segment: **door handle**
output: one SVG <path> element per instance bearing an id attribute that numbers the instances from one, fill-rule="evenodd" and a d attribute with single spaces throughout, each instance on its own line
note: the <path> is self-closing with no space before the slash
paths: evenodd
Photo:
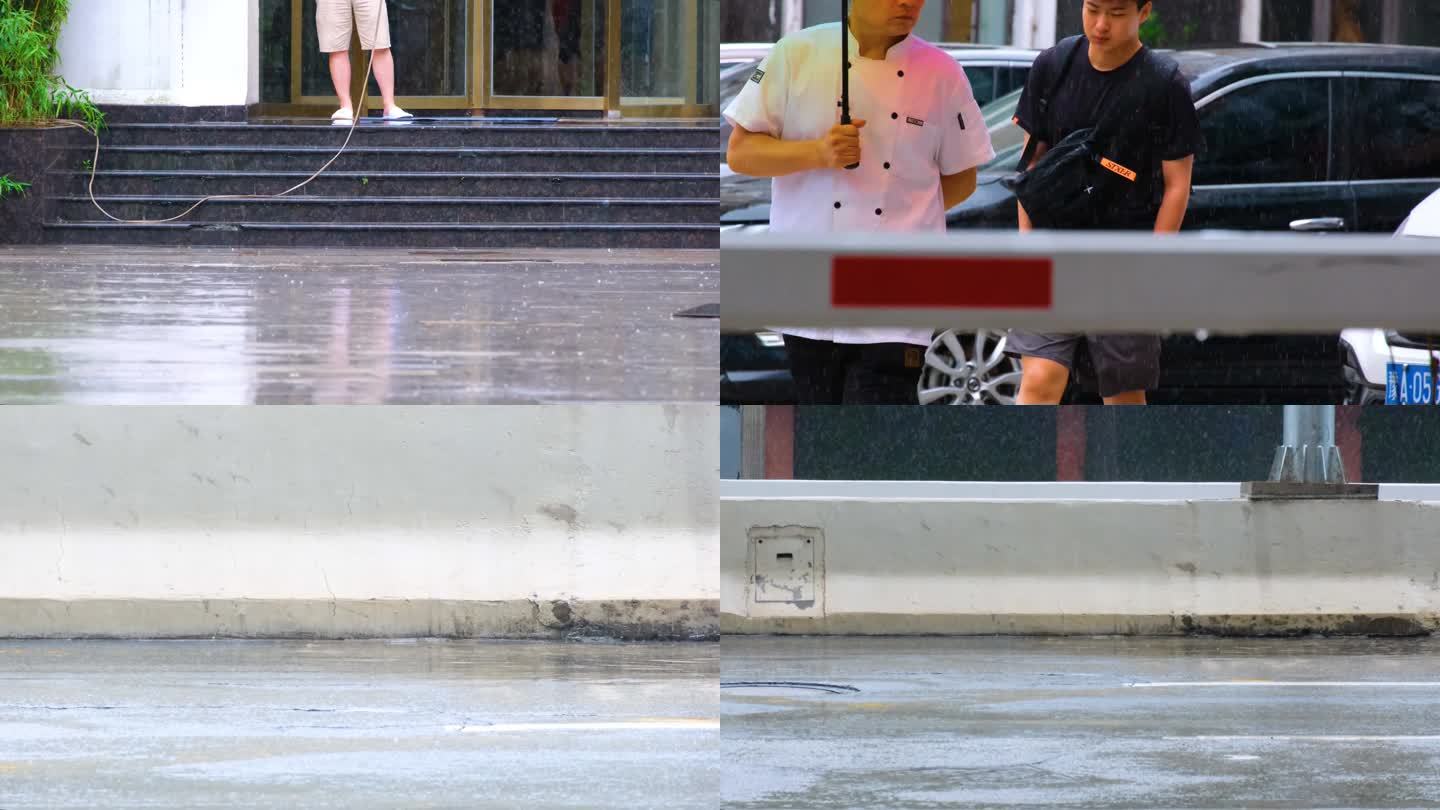
<path id="1" fill-rule="evenodd" d="M 1298 232 L 1310 232 L 1343 231 L 1346 227 L 1346 219 L 1338 217 L 1321 217 L 1295 220 L 1290 223 L 1290 230 Z"/>

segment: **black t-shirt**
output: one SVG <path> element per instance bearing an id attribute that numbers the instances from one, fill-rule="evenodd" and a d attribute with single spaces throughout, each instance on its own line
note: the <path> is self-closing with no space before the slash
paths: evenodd
<path id="1" fill-rule="evenodd" d="M 1164 190 L 1161 162 L 1180 159 L 1203 152 L 1203 139 L 1188 82 L 1172 58 L 1152 52 L 1147 53 L 1156 89 L 1146 95 L 1140 109 L 1126 115 L 1114 156 L 1106 156 L 1136 171 L 1138 176 L 1131 202 L 1115 212 L 1115 225 L 1148 229 L 1153 227 Z M 1145 48 L 1122 67 L 1104 72 L 1093 67 L 1088 57 L 1088 44 L 1082 36 L 1063 85 L 1054 89 L 1048 103 L 1048 116 L 1040 113 L 1039 101 L 1052 88 L 1061 71 L 1060 44 L 1038 54 L 1019 100 L 1015 117 L 1016 123 L 1039 142 L 1052 146 L 1075 131 L 1098 125 L 1103 103 L 1113 105 L 1120 96 L 1123 83 L 1137 79 Z"/>

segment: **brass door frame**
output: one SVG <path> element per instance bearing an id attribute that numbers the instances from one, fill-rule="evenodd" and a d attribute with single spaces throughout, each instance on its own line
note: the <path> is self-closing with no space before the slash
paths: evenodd
<path id="1" fill-rule="evenodd" d="M 608 116 L 619 117 L 622 113 L 621 94 L 622 90 L 621 55 L 623 48 L 623 18 L 621 0 L 608 0 L 607 9 L 607 33 L 606 48 L 607 52 L 606 71 L 605 109 Z"/>
<path id="2" fill-rule="evenodd" d="M 467 94 L 454 96 L 397 96 L 397 105 L 416 110 L 488 110 L 601 111 L 613 117 L 624 115 L 639 117 L 701 117 L 719 114 L 716 103 L 698 104 L 699 82 L 699 3 L 694 0 L 686 4 L 685 41 L 686 98 L 623 99 L 621 95 L 623 34 L 622 0 L 606 0 L 605 88 L 603 96 L 573 97 L 500 95 L 492 92 L 491 77 L 493 0 L 466 0 L 465 9 L 470 31 L 466 38 Z M 291 102 L 287 105 L 265 105 L 278 113 L 284 108 L 292 110 L 328 109 L 336 100 L 333 95 L 303 95 L 304 26 L 315 22 L 304 20 L 304 0 L 292 2 L 291 51 Z M 367 55 L 360 48 L 358 33 L 353 32 L 350 53 L 352 69 L 352 99 L 360 99 Z M 380 100 L 374 94 L 367 96 L 361 115 L 380 108 Z"/>

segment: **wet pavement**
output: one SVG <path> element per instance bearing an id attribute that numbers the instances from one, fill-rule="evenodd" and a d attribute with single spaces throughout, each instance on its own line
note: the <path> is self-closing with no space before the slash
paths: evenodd
<path id="1" fill-rule="evenodd" d="M 718 319 L 677 317 L 677 313 L 720 301 L 718 251 L 411 250 L 43 247 L 0 248 L 0 404 L 258 404 L 519 403 L 573 401 L 717 401 Z"/>
<path id="2" fill-rule="evenodd" d="M 0 642 L 0 808 L 565 808 L 711 808 L 718 793 L 718 644 L 591 644 L 421 641 L 400 642 Z"/>
<path id="3" fill-rule="evenodd" d="M 727 808 L 926 808 L 971 806 L 1170 807 L 1440 807 L 1440 641 L 1425 639 L 1164 639 L 726 638 L 722 642 L 722 682 L 807 682 L 810 686 L 722 688 L 722 793 Z"/>

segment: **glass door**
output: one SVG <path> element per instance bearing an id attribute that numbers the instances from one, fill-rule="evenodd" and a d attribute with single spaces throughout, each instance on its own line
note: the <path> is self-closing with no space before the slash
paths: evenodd
<path id="1" fill-rule="evenodd" d="M 470 89 L 471 37 L 476 0 L 384 0 L 395 66 L 395 87 L 398 105 L 411 110 L 464 109 L 472 106 Z M 317 0 L 296 0 L 292 6 L 292 41 L 301 45 L 292 49 L 291 103 L 308 106 L 334 106 L 335 96 L 327 54 L 319 52 L 316 22 Z M 361 50 L 358 32 L 353 32 L 349 51 L 352 98 L 358 100 L 369 54 Z M 381 108 L 379 88 L 372 77 L 366 103 L 368 111 Z"/>
<path id="2" fill-rule="evenodd" d="M 390 29 L 398 104 L 410 110 L 587 111 L 643 117 L 718 115 L 719 0 L 385 0 Z M 262 104 L 280 114 L 331 112 L 336 102 L 328 54 L 319 52 L 316 25 L 317 0 L 260 0 Z M 349 53 L 352 98 L 358 99 L 368 56 L 360 47 L 358 32 L 353 32 Z M 367 111 L 380 107 L 379 89 L 372 78 L 367 99 Z"/>
<path id="3" fill-rule="evenodd" d="M 618 0 L 621 7 L 621 34 L 619 46 L 620 77 L 619 104 L 623 114 L 639 116 L 682 116 L 713 115 L 718 113 L 718 80 L 720 0 Z"/>
<path id="4" fill-rule="evenodd" d="M 604 110 L 608 67 L 609 0 L 486 0 L 488 26 L 482 37 L 487 49 L 477 80 L 485 90 L 481 105 L 488 108 L 528 110 Z"/>

